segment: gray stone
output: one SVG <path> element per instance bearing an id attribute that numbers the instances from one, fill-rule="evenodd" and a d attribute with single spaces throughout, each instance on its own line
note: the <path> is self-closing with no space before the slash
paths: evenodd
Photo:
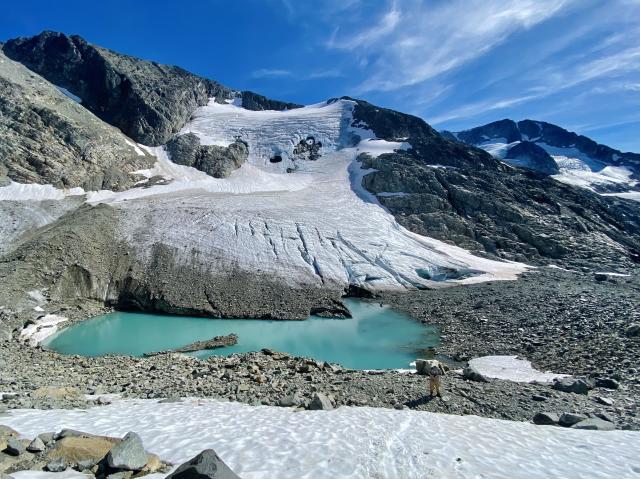
<path id="1" fill-rule="evenodd" d="M 49 445 L 55 441 L 56 433 L 50 432 L 46 432 L 48 433 L 42 433 L 37 436 L 45 445 Z"/>
<path id="2" fill-rule="evenodd" d="M 489 382 L 489 379 L 482 374 L 475 368 L 472 366 L 468 366 L 463 369 L 463 378 L 469 380 L 479 382 Z"/>
<path id="3" fill-rule="evenodd" d="M 296 393 L 288 395 L 282 398 L 278 402 L 278 406 L 285 407 L 290 407 L 299 406 L 304 402 L 301 396 L 297 391 Z"/>
<path id="4" fill-rule="evenodd" d="M 7 445 L 4 451 L 9 454 L 14 456 L 18 456 L 22 454 L 26 451 L 25 445 L 21 441 L 14 437 L 7 437 Z"/>
<path id="5" fill-rule="evenodd" d="M 188 133 L 176 137 L 167 143 L 166 147 L 170 157 L 173 162 L 179 164 L 196 168 L 216 178 L 226 178 L 235 170 L 241 166 L 248 158 L 248 145 L 239 139 L 227 147 L 212 145 L 201 145 L 198 137 L 192 133 Z"/>
<path id="6" fill-rule="evenodd" d="M 124 436 L 123 440 L 112 448 L 107 455 L 107 463 L 112 469 L 135 470 L 140 470 L 146 465 L 148 458 L 143 446 L 141 438 L 134 432 L 129 432 Z"/>
<path id="7" fill-rule="evenodd" d="M 38 437 L 34 438 L 27 447 L 27 451 L 34 453 L 36 453 L 44 451 L 46 447 L 44 442 Z"/>
<path id="8" fill-rule="evenodd" d="M 577 429 L 591 430 L 610 431 L 615 430 L 615 425 L 610 422 L 604 420 L 599 418 L 588 418 L 571 425 L 572 428 Z"/>
<path id="9" fill-rule="evenodd" d="M 538 412 L 533 418 L 534 424 L 541 425 L 555 425 L 559 423 L 559 418 L 558 414 L 554 413 L 544 412 Z"/>
<path id="10" fill-rule="evenodd" d="M 222 460 L 213 449 L 208 449 L 203 451 L 195 457 L 187 462 L 181 465 L 165 479 L 240 479 Z"/>
<path id="11" fill-rule="evenodd" d="M 12 338 L 12 329 L 6 326 L 0 325 L 0 342 L 6 341 L 10 341 Z"/>
<path id="12" fill-rule="evenodd" d="M 626 328 L 625 332 L 626 336 L 631 337 L 636 337 L 640 336 L 640 324 L 636 323 L 633 323 Z"/>
<path id="13" fill-rule="evenodd" d="M 53 460 L 49 462 L 45 465 L 45 469 L 50 472 L 62 472 L 66 470 L 67 469 L 67 465 L 64 459 L 65 458 L 60 457 L 58 458 Z"/>
<path id="14" fill-rule="evenodd" d="M 588 418 L 583 414 L 565 412 L 561 415 L 559 419 L 559 423 L 561 426 L 568 427 L 572 426 L 577 423 Z"/>
<path id="15" fill-rule="evenodd" d="M 608 275 L 604 273 L 596 273 L 594 275 L 594 279 L 597 281 L 601 281 L 599 282 L 605 281 L 608 279 Z"/>
<path id="16" fill-rule="evenodd" d="M 595 383 L 596 387 L 602 388 L 613 389 L 613 390 L 618 389 L 620 385 L 618 381 L 612 378 L 598 378 Z"/>
<path id="17" fill-rule="evenodd" d="M 555 380 L 552 386 L 553 389 L 563 392 L 573 393 L 580 394 L 587 394 L 594 387 L 591 383 L 583 379 L 574 378 L 568 377 L 570 378 L 563 378 Z"/>
<path id="18" fill-rule="evenodd" d="M 331 402 L 328 397 L 321 393 L 315 393 L 309 405 L 309 410 L 332 410 L 333 406 Z"/>

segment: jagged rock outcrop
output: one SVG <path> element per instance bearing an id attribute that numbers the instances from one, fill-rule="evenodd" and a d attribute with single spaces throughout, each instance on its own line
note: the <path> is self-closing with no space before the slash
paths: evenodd
<path id="1" fill-rule="evenodd" d="M 226 178 L 235 170 L 241 166 L 248 158 L 248 145 L 240 139 L 226 147 L 214 145 L 201 145 L 198 136 L 192 133 L 188 133 L 174 138 L 167 143 L 166 147 L 172 162 L 183 165 L 193 167 L 206 173 L 211 176 L 218 178 Z"/>
<path id="2" fill-rule="evenodd" d="M 199 351 L 223 348 L 237 344 L 238 340 L 238 336 L 234 333 L 223 336 L 216 336 L 208 340 L 194 342 L 184 346 L 170 350 L 154 352 L 144 353 L 145 358 L 161 354 L 170 353 L 182 353 Z"/>
<path id="3" fill-rule="evenodd" d="M 535 143 L 528 141 L 522 141 L 509 149 L 504 159 L 511 159 L 510 163 L 532 169 L 548 175 L 558 174 L 560 171 L 558 165 L 546 151 Z"/>
<path id="4" fill-rule="evenodd" d="M 255 111 L 270 110 L 276 110 L 278 111 L 289 110 L 302 107 L 303 105 L 275 100 L 270 99 L 262 95 L 249 91 L 244 91 L 241 93 L 242 107 L 246 109 Z"/>
<path id="5" fill-rule="evenodd" d="M 3 48 L 7 56 L 22 63 L 51 82 L 65 88 L 82 99 L 82 104 L 103 120 L 117 127 L 130 137 L 145 145 L 158 145 L 166 143 L 188 120 L 197 107 L 205 105 L 212 96 L 221 101 L 236 96 L 234 92 L 216 82 L 197 76 L 175 66 L 169 66 L 124 55 L 93 45 L 76 35 L 68 36 L 61 33 L 46 31 L 34 37 L 13 39 L 6 42 Z"/>
<path id="6" fill-rule="evenodd" d="M 108 125 L 68 97 L 41 77 L 8 58 L 0 50 L 0 185 L 6 185 L 9 179 L 19 183 L 51 184 L 60 188 L 82 187 L 86 190 L 98 190 L 102 189 L 121 190 L 130 188 L 137 179 L 129 173 L 153 165 L 155 157 L 135 148 L 134 144 L 115 128 Z"/>
<path id="7" fill-rule="evenodd" d="M 482 150 L 443 138 L 419 118 L 380 108 L 359 101 L 354 113 L 354 125 L 367 124 L 379 138 L 392 141 L 404 140 L 412 146 L 411 150 L 381 155 L 377 159 L 361 154 L 362 167 L 377 170 L 363 177 L 363 185 L 374 194 L 385 193 L 377 198 L 395 217 L 400 224 L 417 233 L 443 240 L 474 251 L 483 251 L 500 257 L 528 262 L 539 262 L 544 258 L 589 264 L 600 261 L 606 264 L 621 264 L 625 261 L 640 262 L 640 204 L 599 195 L 557 182 L 538 172 L 511 168 Z"/>

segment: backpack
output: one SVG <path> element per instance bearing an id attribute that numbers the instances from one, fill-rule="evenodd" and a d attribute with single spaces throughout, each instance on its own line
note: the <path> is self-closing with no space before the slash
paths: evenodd
<path id="1" fill-rule="evenodd" d="M 442 375 L 442 371 L 441 368 L 435 365 L 434 365 L 430 367 L 429 371 L 429 375 L 432 376 L 438 376 Z"/>

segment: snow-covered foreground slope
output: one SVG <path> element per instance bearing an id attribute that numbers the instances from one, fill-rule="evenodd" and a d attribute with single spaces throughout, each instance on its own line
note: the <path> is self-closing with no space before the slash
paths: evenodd
<path id="1" fill-rule="evenodd" d="M 249 144 L 249 160 L 227 179 L 214 179 L 192 168 L 172 164 L 160 148 L 153 152 L 161 159 L 152 170 L 143 172 L 146 176 L 161 175 L 174 180 L 171 184 L 129 190 L 121 193 L 101 192 L 88 196 L 91 203 L 105 202 L 115 205 L 124 213 L 120 225 L 122 235 L 141 257 L 151 261 L 154 244 L 160 243 L 175 250 L 178 264 L 230 273 L 238 270 L 275 276 L 291 285 L 328 285 L 342 287 L 351 284 L 372 288 L 409 287 L 430 284 L 429 278 L 438 279 L 471 276 L 460 280 L 464 282 L 514 278 L 526 268 L 523 264 L 498 262 L 476 257 L 461 249 L 407 232 L 361 185 L 362 176 L 369 172 L 361 169 L 355 157 L 364 152 L 377 155 L 410 145 L 373 139 L 370 131 L 351 128 L 353 102 L 341 100 L 288 111 L 249 111 L 234 105 L 221 105 L 213 102 L 199 110 L 182 131 L 196 133 L 204 144 L 228 145 L 238 137 Z M 322 143 L 321 156 L 316 162 L 295 157 L 293 147 L 310 136 Z M 278 154 L 283 160 L 274 164 L 268 160 Z"/>
<path id="2" fill-rule="evenodd" d="M 493 478 L 631 478 L 640 475 L 640 433 L 617 431 L 606 432 L 574 430 L 469 416 L 455 416 L 424 412 L 345 407 L 332 411 L 309 411 L 295 412 L 290 409 L 193 399 L 178 403 L 160 404 L 151 400 L 116 400 L 112 405 L 84 410 L 13 410 L 2 421 L 30 438 L 41 432 L 71 428 L 93 433 L 120 436 L 131 430 L 139 433 L 147 449 L 176 464 L 189 459 L 205 448 L 212 448 L 244 479 L 369 478 Z M 24 472 L 20 478 L 32 477 Z"/>

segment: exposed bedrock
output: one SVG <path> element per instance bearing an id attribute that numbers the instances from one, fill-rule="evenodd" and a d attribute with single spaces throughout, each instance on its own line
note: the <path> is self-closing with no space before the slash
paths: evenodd
<path id="1" fill-rule="evenodd" d="M 214 145 L 201 145 L 198 136 L 192 133 L 188 133 L 176 137 L 169 141 L 166 146 L 168 152 L 171 159 L 174 163 L 192 167 L 204 172 L 211 176 L 218 178 L 226 178 L 246 161 L 249 153 L 247 144 L 243 140 L 238 140 L 226 147 Z"/>
<path id="2" fill-rule="evenodd" d="M 278 111 L 289 110 L 302 107 L 303 105 L 275 100 L 270 99 L 262 95 L 249 91 L 244 91 L 241 93 L 242 107 L 246 109 L 255 111 L 270 110 L 276 110 Z"/>
<path id="3" fill-rule="evenodd" d="M 146 255 L 139 255 L 116 235 L 120 211 L 109 205 L 89 206 L 85 205 L 33 233 L 8 254 L 0 258 L 0 305 L 18 310 L 30 310 L 38 301 L 25 292 L 32 291 L 41 292 L 48 301 L 63 306 L 93 300 L 119 309 L 214 317 L 263 318 L 268 319 L 305 319 L 312 312 L 335 316 L 347 316 L 348 312 L 340 300 L 342 292 L 339 286 L 304 284 L 291 285 L 270 275 L 240 271 L 213 261 L 185 261 L 176 254 L 176 249 L 157 242 Z"/>
<path id="4" fill-rule="evenodd" d="M 117 127 L 136 141 L 148 145 L 160 145 L 166 143 L 188 120 L 197 107 L 205 105 L 212 96 L 220 101 L 236 96 L 234 92 L 216 82 L 197 76 L 175 66 L 169 66 L 124 55 L 93 45 L 76 35 L 68 36 L 61 33 L 45 31 L 34 37 L 13 39 L 6 42 L 3 48 L 6 55 L 46 78 L 50 82 L 65 88 L 82 99 L 82 104 L 103 120 Z"/>
<path id="5" fill-rule="evenodd" d="M 51 184 L 60 188 L 82 187 L 86 190 L 98 190 L 102 189 L 121 190 L 130 188 L 137 179 L 131 172 L 148 167 L 155 161 L 154 157 L 134 147 L 133 143 L 117 129 L 105 123 L 49 83 L 20 64 L 9 59 L 0 52 L 0 188 L 9 183 L 8 179 L 21 183 Z"/>
<path id="6" fill-rule="evenodd" d="M 592 267 L 597 264 L 618 267 L 640 260 L 640 205 L 632 202 L 601 196 L 554 181 L 534 172 L 516 169 L 500 173 L 486 169 L 458 168 L 433 168 L 411 154 L 397 153 L 372 158 L 365 155 L 360 156 L 364 167 L 378 170 L 364 177 L 363 184 L 371 192 L 401 192 L 405 194 L 394 196 L 378 196 L 379 201 L 390 210 L 402 225 L 413 231 L 477 251 L 484 251 L 505 258 L 538 263 L 546 258 Z"/>

